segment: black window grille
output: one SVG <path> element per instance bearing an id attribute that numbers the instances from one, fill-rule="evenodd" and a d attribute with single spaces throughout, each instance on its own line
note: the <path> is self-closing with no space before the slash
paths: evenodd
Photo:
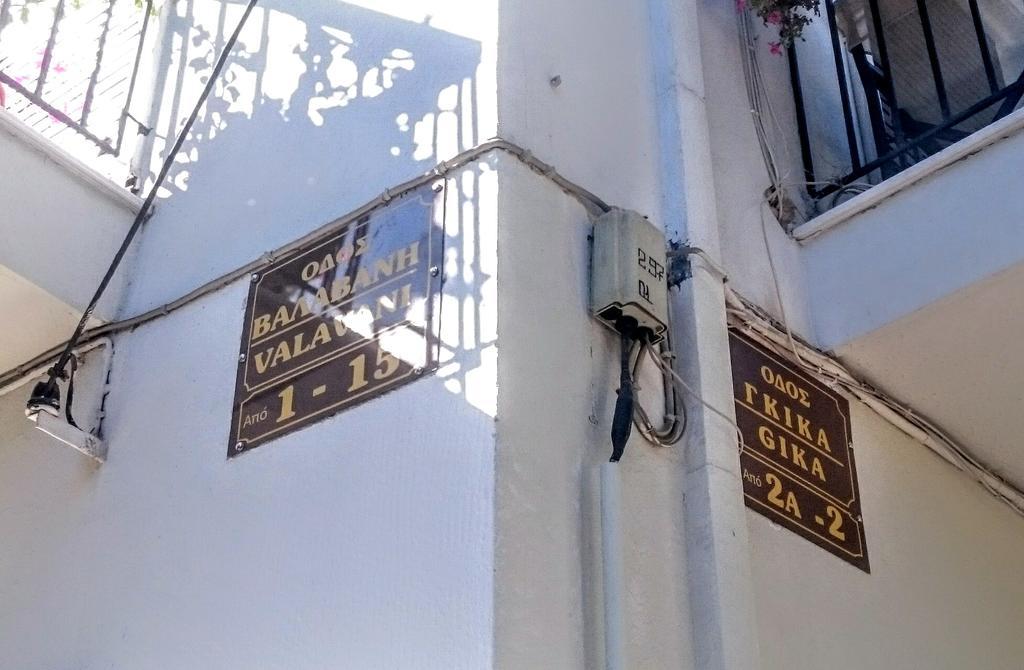
<path id="1" fill-rule="evenodd" d="M 852 184 L 878 183 L 1015 111 L 1024 96 L 1024 2 L 1017 0 L 917 0 L 821 0 L 830 46 L 828 73 L 821 63 L 821 45 L 799 43 L 788 53 L 803 165 L 810 195 L 815 198 L 837 193 Z M 827 92 L 824 82 L 837 88 Z"/>
<path id="2" fill-rule="evenodd" d="M 119 155 L 129 122 L 144 130 L 131 115 L 131 103 L 135 93 L 146 35 L 153 13 L 152 0 L 0 0 L 0 78 L 5 108 L 44 135 L 53 139 L 70 130 L 94 143 L 102 154 Z"/>

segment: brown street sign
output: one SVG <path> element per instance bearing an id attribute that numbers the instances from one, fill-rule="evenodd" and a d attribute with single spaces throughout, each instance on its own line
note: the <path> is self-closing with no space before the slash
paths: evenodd
<path id="1" fill-rule="evenodd" d="M 417 378 L 436 364 L 435 339 L 431 336 L 433 304 L 441 282 L 437 266 L 440 262 L 443 230 L 433 221 L 433 192 L 426 188 L 335 230 L 253 276 L 246 305 L 228 451 L 229 458 L 387 392 Z"/>
<path id="2" fill-rule="evenodd" d="M 740 455 L 745 501 L 747 506 L 860 569 L 870 572 L 851 436 L 848 402 L 785 360 L 734 330 L 729 330 L 736 417 L 743 440 Z"/>

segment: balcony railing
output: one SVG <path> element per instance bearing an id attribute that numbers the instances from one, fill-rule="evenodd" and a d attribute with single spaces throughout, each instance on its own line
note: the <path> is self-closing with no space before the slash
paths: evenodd
<path id="1" fill-rule="evenodd" d="M 130 108 L 136 89 L 143 46 L 153 11 L 152 0 L 0 0 L 0 81 L 6 108 L 42 134 L 55 140 L 69 129 L 94 144 L 101 154 L 119 155 L 129 122 L 144 130 L 131 114 Z"/>
<path id="2" fill-rule="evenodd" d="M 875 183 L 897 173 L 1013 112 L 1024 98 L 1024 0 L 822 0 L 822 11 L 828 27 L 788 52 L 803 166 L 810 196 L 819 198 Z"/>

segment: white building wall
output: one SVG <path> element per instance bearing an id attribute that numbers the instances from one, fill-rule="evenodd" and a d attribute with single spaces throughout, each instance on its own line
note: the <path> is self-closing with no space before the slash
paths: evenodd
<path id="1" fill-rule="evenodd" d="M 231 460 L 225 460 L 247 279 L 117 338 L 103 433 L 110 448 L 107 462 L 99 467 L 38 433 L 23 416 L 26 389 L 0 398 L 0 532 L 9 539 L 0 553 L 0 668 L 167 668 L 484 668 L 491 664 L 495 369 L 494 174 L 482 165 L 452 175 L 462 194 L 451 193 L 447 246 L 445 301 L 441 326 L 442 368 L 435 374 Z"/>
<path id="2" fill-rule="evenodd" d="M 630 208 L 657 219 L 659 203 L 658 145 L 651 57 L 649 53 L 649 3 L 608 0 L 567 0 L 546 3 L 535 0 L 505 0 L 500 5 L 498 66 L 499 135 L 533 151 L 541 159 L 557 166 L 562 174 L 618 206 Z"/>
<path id="3" fill-rule="evenodd" d="M 503 275 L 517 277 L 499 293 L 499 409 L 497 466 L 496 659 L 500 667 L 599 667 L 603 663 L 597 465 L 607 457 L 608 427 L 615 381 L 615 338 L 586 316 L 585 209 L 512 160 L 502 158 L 499 163 L 503 219 L 498 238 Z M 867 575 L 752 511 L 746 511 L 761 667 L 1013 668 L 1022 651 L 1015 632 L 1024 618 L 1024 600 L 1016 579 L 1016 559 L 1024 542 L 1024 523 L 965 476 L 854 400 L 852 424 L 871 567 Z M 627 667 L 695 667 L 693 641 L 679 635 L 679 627 L 691 625 L 695 606 L 683 568 L 691 550 L 686 544 L 686 463 L 701 436 L 692 432 L 675 450 L 657 450 L 634 437 L 623 461 L 627 525 L 625 565 L 629 566 Z M 726 442 L 709 442 L 713 458 L 733 459 Z"/>
<path id="4" fill-rule="evenodd" d="M 748 509 L 747 514 L 762 667 L 766 669 L 870 668 L 1018 668 L 1024 655 L 1018 631 L 1024 622 L 1024 601 L 1017 559 L 1024 545 L 1024 522 L 963 474 L 853 400 L 852 430 L 871 568 L 867 575 Z M 762 213 L 775 268 L 769 262 L 759 209 L 768 180 L 756 142 L 743 83 L 732 3 L 706 2 L 701 14 L 702 45 L 723 263 L 733 288 L 781 320 L 775 284 L 781 289 L 788 324 L 796 333 L 829 347 L 923 303 L 922 298 L 946 293 L 952 285 L 968 284 L 1005 265 L 1019 247 L 1019 237 L 1005 230 L 1006 208 L 1013 204 L 1012 187 L 995 187 L 1008 198 L 987 203 L 984 221 L 965 213 L 989 187 L 980 184 L 1009 179 L 1015 138 L 955 165 L 929 181 L 851 217 L 840 228 L 826 231 L 803 247 L 786 236 L 766 207 Z M 781 127 L 768 125 L 776 140 L 775 151 L 788 180 L 803 181 L 785 59 L 769 55 L 763 32 L 758 54 Z M 799 47 L 808 80 L 818 76 L 806 70 L 814 46 L 826 47 L 814 32 Z M 804 95 L 818 106 L 831 103 L 805 81 Z M 987 160 L 999 164 L 971 171 L 969 164 Z M 831 59 L 830 47 L 819 58 Z"/>
<path id="5" fill-rule="evenodd" d="M 599 467 L 611 455 L 610 424 L 618 381 L 619 337 L 589 316 L 590 220 L 584 207 L 551 183 L 507 156 L 499 161 L 501 217 L 498 241 L 502 282 L 499 297 L 499 380 L 496 471 L 496 517 L 495 668 L 605 668 L 604 644 Z M 686 568 L 684 446 L 658 449 L 645 444 L 635 433 L 622 460 L 624 563 L 626 567 L 625 604 L 620 614 L 625 627 L 626 668 L 694 668 Z M 660 418 L 661 397 L 656 378 L 646 375 L 641 382 L 643 403 Z"/>
<path id="6" fill-rule="evenodd" d="M 242 280 L 117 338 L 103 433 L 110 448 L 107 462 L 97 468 L 38 433 L 22 416 L 27 388 L 0 398 L 0 529 L 11 541 L 1 553 L 0 668 L 170 668 L 481 668 L 491 666 L 493 630 L 493 481 L 496 353 L 495 174 L 484 164 L 451 173 L 444 269 L 446 280 L 440 330 L 443 365 L 433 375 L 226 462 L 225 458 L 247 281 Z M 301 236 L 494 133 L 495 3 L 322 2 L 261 3 L 241 36 L 237 51 L 183 150 L 138 241 L 122 318 L 164 303 Z M 165 4 L 163 45 L 154 58 L 165 73 L 152 142 L 138 160 L 153 170 L 196 99 L 214 60 L 241 14 L 242 4 L 188 0 Z"/>
<path id="7" fill-rule="evenodd" d="M 771 185 L 757 142 L 745 85 L 734 3 L 717 0 L 706 0 L 698 4 L 700 25 L 699 41 L 703 55 L 705 92 L 719 235 L 721 239 L 721 259 L 734 288 L 781 320 L 783 312 L 794 331 L 810 337 L 813 332 L 804 294 L 806 290 L 798 245 L 788 238 L 765 202 L 765 192 Z M 789 186 L 787 192 L 797 198 L 804 192 L 800 184 L 804 181 L 786 58 L 770 54 L 768 42 L 774 38 L 770 31 L 757 28 L 760 22 L 753 18 L 758 38 L 755 49 L 778 124 L 771 118 L 764 119 L 783 183 Z M 780 309 L 766 243 L 770 249 L 784 309 Z"/>
<path id="8" fill-rule="evenodd" d="M 119 337 L 102 431 L 110 450 L 107 463 L 95 468 L 42 436 L 23 416 L 26 390 L 2 397 L 0 488 L 3 535 L 17 539 L 0 552 L 3 624 L 0 628 L 0 666 L 14 668 L 488 668 L 493 656 L 494 441 L 496 404 L 496 175 L 475 164 L 452 175 L 443 268 L 446 279 L 440 325 L 441 367 L 435 374 L 227 462 L 225 457 L 247 281 L 238 282 Z M 496 2 L 268 2 L 256 8 L 204 112 L 186 142 L 135 247 L 131 285 L 119 316 L 127 317 L 170 300 L 309 232 L 495 133 Z M 164 4 L 159 70 L 155 131 L 137 161 L 153 171 L 193 105 L 222 46 L 242 14 L 243 3 L 186 0 Z"/>
<path id="9" fill-rule="evenodd" d="M 0 109 L 0 182 L 3 186 L 3 201 L 0 215 L 0 265 L 23 278 L 71 311 L 81 312 L 91 297 L 109 258 L 115 253 L 141 205 L 139 199 L 96 174 L 86 165 L 39 136 L 10 113 Z M 95 313 L 97 319 L 108 320 L 113 317 L 127 280 L 124 272 L 117 275 Z M 21 363 L 0 356 L 4 364 Z"/>
<path id="10" fill-rule="evenodd" d="M 891 180 L 900 186 L 883 193 L 886 185 L 864 195 L 872 200 L 848 217 L 839 210 L 830 225 L 808 224 L 802 255 L 809 283 L 808 298 L 814 315 L 816 339 L 823 347 L 835 350 L 1024 261 L 1024 233 L 1019 220 L 1024 201 L 1019 185 L 1024 166 L 1024 112 L 1019 111 L 965 140 L 959 145 L 926 160 Z"/>
<path id="11" fill-rule="evenodd" d="M 686 238 L 717 255 L 719 237 L 714 225 L 714 197 L 707 177 L 707 135 L 696 21 L 691 3 L 649 2 L 556 3 L 512 2 L 502 3 L 499 46 L 499 129 L 503 137 L 514 140 L 605 201 L 646 214 L 673 239 Z M 630 530 L 626 565 L 631 565 L 627 621 L 626 663 L 646 667 L 752 668 L 756 660 L 742 502 L 736 462 L 721 468 L 717 452 L 705 444 L 731 441 L 732 429 L 705 414 L 698 403 L 691 404 L 691 441 L 663 463 L 641 446 L 623 464 Z M 675 305 L 686 325 L 681 330 L 682 363 L 698 386 L 713 399 L 728 398 L 729 383 L 721 365 L 726 355 L 725 330 L 703 331 L 725 325 L 720 289 L 707 275 L 705 285 L 686 289 Z M 498 552 L 498 566 L 510 559 L 512 574 L 523 574 L 497 611 L 517 623 L 539 607 L 564 613 L 575 573 L 562 572 L 568 584 L 544 593 L 543 587 L 522 589 L 525 557 L 512 560 Z M 537 622 L 520 631 L 508 625 L 504 644 L 499 624 L 498 658 L 511 660 L 507 667 L 536 667 L 541 656 L 531 648 L 524 652 L 522 636 L 528 631 L 542 640 L 570 639 L 579 626 L 573 621 L 546 630 Z M 543 532 L 543 514 L 554 515 L 547 506 L 537 510 L 535 519 L 498 527 L 517 538 Z M 671 577 L 656 555 L 682 556 L 682 546 L 694 551 Z M 564 567 L 578 549 L 559 543 L 550 550 Z M 522 448 L 521 458 L 541 469 L 545 454 Z M 594 496 L 596 462 L 581 470 L 592 478 L 582 495 Z M 552 517 L 565 525 L 574 520 L 574 506 Z M 656 490 L 668 496 L 654 506 L 646 496 Z M 597 377 L 598 388 L 616 388 L 616 380 Z M 694 588 L 681 609 L 671 603 Z M 685 492 L 695 504 L 677 508 Z M 502 469 L 499 464 L 499 511 L 502 507 Z M 531 207 L 532 196 L 516 203 L 519 209 Z M 576 668 L 582 651 L 565 661 Z M 554 471 L 563 487 L 575 483 Z M 546 267 L 539 270 L 541 279 L 556 271 Z M 595 419 L 611 416 L 609 404 Z M 644 476 L 631 476 L 633 467 L 643 470 Z M 526 468 L 510 481 L 529 476 Z M 583 575 L 592 582 L 597 572 Z M 595 662 L 584 656 L 587 668 Z M 605 427 L 600 442 L 607 443 Z"/>
<path id="12" fill-rule="evenodd" d="M 211 667 L 594 668 L 604 663 L 597 467 L 609 454 L 608 426 L 616 386 L 616 339 L 588 317 L 588 213 L 578 202 L 512 158 L 495 152 L 448 177 L 442 367 L 436 374 L 229 461 L 224 460 L 246 284 L 240 281 L 118 338 L 103 430 L 110 447 L 109 462 L 98 468 L 43 438 L 22 418 L 23 394 L 0 397 L 0 533 L 14 540 L 0 554 L 0 667 Z M 665 176 L 678 147 L 666 146 L 664 98 L 649 45 L 663 4 L 503 2 L 457 3 L 367 2 L 266 3 L 254 14 L 226 77 L 190 139 L 141 241 L 123 317 L 160 304 L 307 232 L 499 131 L 613 204 L 637 209 L 676 233 L 695 232 L 721 259 L 738 290 L 781 317 L 762 237 L 759 203 L 767 182 L 749 123 L 731 3 L 702 3 L 699 16 L 704 72 L 677 73 L 688 172 Z M 964 477 L 855 403 L 853 425 L 872 574 L 867 576 L 752 512 L 721 504 L 722 493 L 737 493 L 732 429 L 690 401 L 696 421 L 680 446 L 662 451 L 633 438 L 622 463 L 627 577 L 625 653 L 631 668 L 704 667 L 702 654 L 722 648 L 714 667 L 753 667 L 739 659 L 759 648 L 762 668 L 1013 666 L 1024 654 L 1016 635 L 1024 615 L 1012 557 L 1022 554 L 1021 523 Z M 242 7 L 205 0 L 170 3 L 162 65 L 168 68 L 155 152 L 172 136 Z M 679 349 L 707 352 L 682 368 L 727 413 L 728 368 L 721 364 L 725 314 L 710 310 L 713 280 L 703 272 L 673 304 L 700 314 L 680 328 Z M 790 324 L 811 335 L 800 249 L 769 217 L 766 228 Z M 706 118 L 712 181 L 696 169 L 693 124 Z M 789 95 L 782 65 L 765 64 L 775 93 Z M 735 624 L 709 641 L 695 620 Z M 732 641 L 748 623 L 757 630 L 757 643 Z M 645 403 L 657 404 L 657 383 L 644 378 Z M 756 611 L 745 611 L 749 566 Z M 719 561 L 702 572 L 694 557 Z"/>
<path id="13" fill-rule="evenodd" d="M 444 269 L 448 277 L 441 329 L 443 365 L 437 374 L 230 461 L 225 456 L 246 282 L 242 281 L 119 338 L 103 432 L 109 441 L 110 459 L 99 469 L 84 469 L 78 456 L 42 440 L 20 414 L 24 394 L 5 397 L 3 487 L 9 524 L 36 529 L 34 543 L 5 552 L 3 577 L 11 620 L 0 643 L 3 667 L 488 667 L 492 634 L 493 423 L 495 410 L 494 175 L 483 167 L 454 174 Z M 342 215 L 391 187 L 494 134 L 495 3 L 323 2 L 301 4 L 265 2 L 254 12 L 223 77 L 187 142 L 138 243 L 131 290 L 120 311 L 126 317 L 172 299 Z M 162 48 L 155 54 L 162 79 L 153 142 L 138 160 L 153 170 L 194 103 L 219 51 L 242 13 L 241 4 L 189 0 L 165 4 Z M 42 509 L 20 502 L 28 493 L 51 493 Z"/>
<path id="14" fill-rule="evenodd" d="M 883 668 L 890 670 L 984 668 L 994 670 L 1020 668 L 1024 650 L 1020 632 L 1024 617 L 1024 585 L 1020 578 L 1020 557 L 1024 547 L 1024 520 L 983 491 L 976 483 L 856 402 L 851 402 L 852 428 L 871 574 L 862 572 L 753 512 L 748 512 L 757 601 L 763 669 L 772 670 Z"/>

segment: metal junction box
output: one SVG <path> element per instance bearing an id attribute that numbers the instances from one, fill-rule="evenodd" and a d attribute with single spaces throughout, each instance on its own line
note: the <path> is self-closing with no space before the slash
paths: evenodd
<path id="1" fill-rule="evenodd" d="M 656 342 L 662 339 L 668 323 L 667 305 L 666 244 L 664 234 L 653 224 L 638 213 L 619 209 L 613 209 L 594 221 L 592 269 L 592 310 L 595 317 L 613 329 L 620 317 L 633 317 L 640 327 L 651 332 L 650 341 Z"/>

